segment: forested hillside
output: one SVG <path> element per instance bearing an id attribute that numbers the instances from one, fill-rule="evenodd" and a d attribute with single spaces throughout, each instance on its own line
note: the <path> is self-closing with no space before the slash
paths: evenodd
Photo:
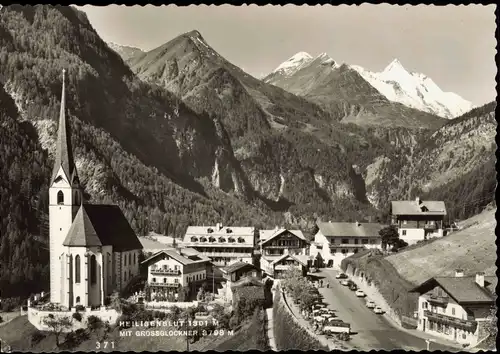
<path id="1" fill-rule="evenodd" d="M 118 203 L 138 234 L 146 234 L 153 231 L 181 236 L 188 224 L 205 224 L 220 221 L 237 225 L 275 225 L 283 222 L 282 215 L 275 215 L 258 201 L 247 202 L 212 186 L 208 181 L 212 174 L 212 167 L 216 159 L 224 163 L 234 183 L 246 198 L 244 181 L 238 177 L 238 166 L 233 166 L 230 151 L 211 119 L 206 116 L 199 116 L 175 101 L 172 95 L 160 88 L 143 83 L 135 78 L 119 56 L 108 48 L 91 27 L 84 14 L 67 7 L 36 6 L 32 7 L 8 6 L 0 9 L 0 80 L 2 84 L 2 112 L 0 149 L 5 163 L 0 166 L 2 191 L 0 216 L 2 296 L 34 290 L 24 284 L 40 277 L 32 271 L 48 263 L 37 254 L 43 250 L 39 244 L 33 249 L 34 235 L 43 243 L 46 239 L 46 230 L 44 210 L 53 150 L 60 97 L 62 67 L 67 69 L 67 101 L 77 166 L 88 197 L 92 203 Z"/>
<path id="2" fill-rule="evenodd" d="M 0 150 L 3 163 L 0 167 L 0 284 L 3 296 L 25 295 L 47 284 L 47 189 L 52 166 L 61 90 L 61 71 L 65 67 L 68 116 L 77 168 L 89 202 L 118 204 L 139 236 L 153 232 L 181 237 L 188 225 L 226 224 L 258 227 L 291 226 L 309 229 L 318 217 L 341 221 L 360 221 L 387 214 L 387 201 L 419 195 L 442 199 L 456 206 L 463 199 L 482 200 L 459 215 L 465 216 L 486 200 L 494 187 L 494 106 L 483 107 L 449 123 L 438 130 L 379 126 L 365 127 L 349 123 L 340 123 L 336 117 L 313 102 L 253 78 L 217 54 L 196 31 L 185 34 L 150 52 L 135 54 L 129 65 L 98 36 L 85 14 L 70 7 L 38 5 L 33 7 L 13 5 L 0 8 Z"/>

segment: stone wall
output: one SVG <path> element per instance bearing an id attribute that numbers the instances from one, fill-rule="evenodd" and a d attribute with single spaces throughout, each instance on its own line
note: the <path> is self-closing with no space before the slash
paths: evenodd
<path id="1" fill-rule="evenodd" d="M 120 313 L 114 309 L 108 309 L 92 310 L 88 309 L 85 311 L 79 311 L 82 317 L 82 321 L 78 321 L 72 317 L 76 311 L 74 308 L 70 311 L 60 311 L 40 310 L 33 307 L 29 307 L 27 312 L 28 314 L 28 319 L 33 326 L 42 331 L 51 331 L 51 328 L 44 324 L 44 319 L 51 315 L 57 318 L 67 317 L 72 320 L 73 327 L 63 331 L 68 332 L 83 328 L 87 328 L 87 320 L 89 316 L 95 316 L 99 318 L 104 322 L 108 322 L 111 324 L 115 324 L 120 315 Z"/>
<path id="2" fill-rule="evenodd" d="M 183 308 L 196 307 L 199 305 L 198 301 L 188 302 L 177 302 L 157 301 L 153 301 L 149 302 L 145 302 L 145 304 L 146 308 L 151 309 L 157 309 L 175 307 Z"/>

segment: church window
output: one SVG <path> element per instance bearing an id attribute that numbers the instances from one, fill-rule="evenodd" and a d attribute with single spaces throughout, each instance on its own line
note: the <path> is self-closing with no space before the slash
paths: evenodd
<path id="1" fill-rule="evenodd" d="M 136 255 L 134 252 L 133 257 L 134 266 L 136 263 Z"/>
<path id="2" fill-rule="evenodd" d="M 124 266 L 127 266 L 127 257 L 125 253 L 124 258 Z"/>
<path id="3" fill-rule="evenodd" d="M 80 303 L 80 296 L 77 296 L 76 298 L 76 302 L 77 304 Z"/>
<path id="4" fill-rule="evenodd" d="M 124 272 L 124 281 L 127 281 L 127 274 L 128 273 Z"/>
<path id="5" fill-rule="evenodd" d="M 78 191 L 75 192 L 74 203 L 75 205 L 79 205 L 80 203 L 80 195 Z"/>
<path id="6" fill-rule="evenodd" d="M 61 191 L 60 190 L 57 194 L 57 204 L 64 204 L 64 193 Z"/>
<path id="7" fill-rule="evenodd" d="M 78 254 L 75 258 L 75 283 L 80 283 L 81 279 L 80 266 L 80 257 Z"/>
<path id="8" fill-rule="evenodd" d="M 90 276 L 91 284 L 96 284 L 97 280 L 97 265 L 96 256 L 94 255 L 92 255 L 90 259 Z"/>
<path id="9" fill-rule="evenodd" d="M 128 257 L 128 262 L 130 266 L 132 264 L 131 259 L 131 255 L 129 252 Z"/>

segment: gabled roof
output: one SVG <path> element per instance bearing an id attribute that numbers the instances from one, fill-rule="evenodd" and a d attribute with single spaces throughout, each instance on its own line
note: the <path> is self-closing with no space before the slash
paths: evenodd
<path id="1" fill-rule="evenodd" d="M 80 208 L 76 216 L 65 240 L 63 244 L 66 246 L 103 246 L 109 245 L 113 246 L 113 251 L 120 252 L 141 249 L 144 248 L 119 207 L 115 205 L 101 205 L 83 204 Z M 96 244 L 98 239 L 100 244 Z"/>
<path id="2" fill-rule="evenodd" d="M 186 265 L 201 262 L 205 262 L 210 260 L 206 257 L 198 256 L 199 259 L 195 260 L 188 258 L 194 255 L 183 255 L 182 250 L 170 249 L 166 249 L 157 252 L 145 260 L 140 263 L 143 264 L 149 263 L 154 260 L 160 257 L 169 256 L 183 265 Z"/>
<path id="3" fill-rule="evenodd" d="M 222 269 L 223 272 L 227 274 L 230 274 L 247 267 L 249 267 L 253 269 L 258 269 L 257 267 L 252 264 L 244 262 L 238 261 Z"/>
<path id="4" fill-rule="evenodd" d="M 51 181 L 51 185 L 55 180 L 60 167 L 61 167 L 69 180 L 68 182 L 72 185 L 77 175 L 73 155 L 69 125 L 66 116 L 66 112 L 65 77 L 65 71 L 63 68 L 63 77 L 60 112 L 56 146 L 55 159 Z"/>
<path id="5" fill-rule="evenodd" d="M 412 200 L 408 201 L 391 201 L 392 211 L 392 215 L 446 215 L 446 209 L 444 201 L 435 201 Z"/>
<path id="6" fill-rule="evenodd" d="M 308 242 L 305 238 L 301 230 L 290 230 L 282 228 L 281 229 L 265 230 L 261 230 L 259 231 L 260 237 L 260 241 L 263 245 L 264 244 L 281 235 L 286 232 L 288 232 L 294 235 L 298 238 L 306 242 Z"/>
<path id="7" fill-rule="evenodd" d="M 307 257 L 309 256 L 304 256 L 288 254 L 286 254 L 272 261 L 272 263 L 271 263 L 273 266 L 288 258 L 291 258 L 297 261 L 302 264 L 302 265 L 307 266 Z"/>
<path id="8" fill-rule="evenodd" d="M 320 232 L 326 237 L 346 237 L 350 236 L 365 237 L 380 237 L 379 231 L 384 228 L 384 225 L 377 223 L 367 223 L 345 222 L 316 222 Z"/>
<path id="9" fill-rule="evenodd" d="M 82 247 L 101 246 L 103 245 L 97 233 L 91 220 L 84 207 L 82 205 L 78 211 L 65 239 L 63 243 L 64 246 L 80 246 Z"/>
<path id="10" fill-rule="evenodd" d="M 485 287 L 483 288 L 475 282 L 475 276 L 469 276 L 465 277 L 435 277 L 428 280 L 422 284 L 411 290 L 411 292 L 416 292 L 423 294 L 438 286 L 439 286 L 451 297 L 459 304 L 482 303 L 494 303 L 494 295 L 491 288 L 491 277 L 485 277 Z"/>

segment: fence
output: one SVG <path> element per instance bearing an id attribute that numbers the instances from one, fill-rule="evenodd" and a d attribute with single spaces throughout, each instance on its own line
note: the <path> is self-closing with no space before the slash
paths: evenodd
<path id="1" fill-rule="evenodd" d="M 188 302 L 174 302 L 160 301 L 156 302 L 152 301 L 153 302 L 145 302 L 145 306 L 146 308 L 155 309 L 167 309 L 173 307 L 177 307 L 185 309 L 185 308 L 194 307 L 198 307 L 199 303 L 198 301 Z"/>

